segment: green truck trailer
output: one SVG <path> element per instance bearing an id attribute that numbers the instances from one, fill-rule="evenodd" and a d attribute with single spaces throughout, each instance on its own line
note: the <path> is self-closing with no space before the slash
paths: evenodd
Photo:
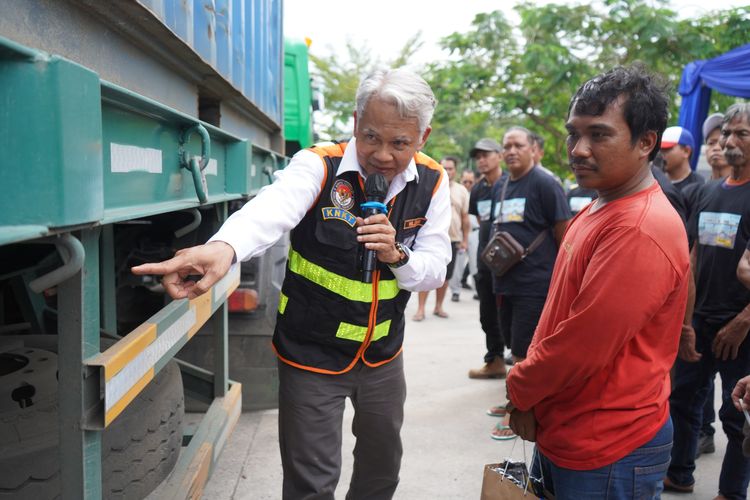
<path id="1" fill-rule="evenodd" d="M 6 0 L 0 4 L 0 177 L 6 195 L 0 199 L 0 498 L 198 498 L 243 408 L 274 406 L 276 370 L 268 347 L 285 260 L 284 240 L 262 258 L 235 267 L 210 292 L 194 300 L 170 301 L 157 278 L 132 276 L 130 266 L 171 257 L 178 249 L 204 242 L 230 213 L 272 181 L 272 173 L 286 164 L 284 131 L 282 0 Z M 235 290 L 253 288 L 255 301 L 238 316 L 229 314 L 227 300 Z M 201 419 L 185 422 L 185 406 L 203 409 Z"/>

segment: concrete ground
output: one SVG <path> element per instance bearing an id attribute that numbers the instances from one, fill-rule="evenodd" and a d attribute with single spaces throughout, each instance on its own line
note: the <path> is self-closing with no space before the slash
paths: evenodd
<path id="1" fill-rule="evenodd" d="M 499 442 L 491 440 L 489 432 L 498 419 L 485 415 L 486 408 L 503 400 L 504 384 L 497 380 L 469 380 L 467 369 L 480 366 L 484 352 L 484 338 L 478 320 L 478 303 L 472 299 L 472 292 L 464 290 L 458 303 L 446 301 L 445 307 L 451 318 L 442 319 L 430 314 L 421 323 L 410 320 L 416 308 L 416 296 L 412 297 L 407 310 L 407 324 L 404 354 L 408 393 L 405 410 L 406 416 L 402 432 L 404 451 L 400 484 L 394 498 L 406 500 L 479 499 L 484 465 L 507 458 L 531 460 L 532 446 L 519 440 Z M 281 499 L 282 473 L 278 448 L 277 410 L 266 410 L 242 415 L 220 458 L 203 496 L 206 500 L 245 499 Z M 717 435 L 717 453 L 700 457 L 696 477 L 696 492 L 689 495 L 663 494 L 666 499 L 711 499 L 716 495 L 719 471 L 727 440 L 720 429 Z M 344 499 L 352 469 L 352 451 L 354 443 L 350 430 L 353 410 L 348 406 L 344 418 L 343 469 L 335 497 Z M 430 294 L 427 311 L 432 311 L 434 295 Z"/>

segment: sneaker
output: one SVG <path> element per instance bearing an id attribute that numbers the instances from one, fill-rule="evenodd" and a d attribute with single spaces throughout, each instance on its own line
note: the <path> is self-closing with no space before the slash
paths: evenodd
<path id="1" fill-rule="evenodd" d="M 462 281 L 461 286 L 464 289 L 470 290 L 473 288 L 467 283 Z"/>
<path id="2" fill-rule="evenodd" d="M 459 300 L 459 294 L 457 293 L 453 293 L 451 297 L 451 301 L 454 302 L 458 302 Z"/>
<path id="3" fill-rule="evenodd" d="M 710 454 L 715 452 L 715 446 L 713 436 L 708 434 L 701 433 L 698 440 L 698 445 L 696 451 L 696 459 L 702 454 Z"/>
<path id="4" fill-rule="evenodd" d="M 513 366 L 515 364 L 515 360 L 514 360 L 512 355 L 510 354 L 508 354 L 504 359 L 504 363 L 509 366 Z"/>
<path id="5" fill-rule="evenodd" d="M 499 378 L 501 379 L 506 377 L 506 371 L 503 360 L 502 358 L 495 358 L 490 362 L 484 364 L 481 368 L 469 370 L 468 376 L 472 379 L 482 379 Z"/>

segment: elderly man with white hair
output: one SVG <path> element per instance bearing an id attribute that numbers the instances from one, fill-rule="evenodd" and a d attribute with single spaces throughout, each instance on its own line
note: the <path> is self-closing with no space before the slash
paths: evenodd
<path id="1" fill-rule="evenodd" d="M 356 437 L 353 472 L 347 498 L 391 498 L 398 484 L 402 449 L 400 436 L 406 392 L 401 352 L 404 332 L 404 311 L 411 292 L 433 290 L 443 284 L 451 252 L 448 230 L 450 222 L 449 180 L 438 163 L 419 152 L 427 140 L 436 100 L 427 82 L 407 69 L 376 71 L 362 81 L 357 92 L 353 137 L 348 143 L 320 144 L 296 154 L 274 183 L 230 217 L 207 244 L 185 250 L 168 261 L 133 268 L 137 274 L 163 274 L 165 287 L 174 298 L 194 297 L 208 290 L 234 263 L 259 255 L 291 229 L 291 246 L 272 345 L 279 359 L 279 440 L 284 474 L 283 499 L 333 499 L 341 468 L 342 419 L 347 396 L 354 406 L 353 432 Z M 374 174 L 382 174 L 384 197 L 381 203 L 366 203 L 365 184 Z M 375 252 L 377 264 L 369 278 L 362 271 L 362 250 Z M 190 274 L 204 275 L 197 283 L 186 278 Z"/>

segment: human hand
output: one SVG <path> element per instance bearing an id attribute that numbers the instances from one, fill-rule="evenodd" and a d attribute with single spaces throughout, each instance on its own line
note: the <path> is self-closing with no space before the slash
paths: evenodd
<path id="1" fill-rule="evenodd" d="M 466 252 L 468 249 L 468 242 L 466 241 L 461 241 L 458 245 L 458 252 Z"/>
<path id="2" fill-rule="evenodd" d="M 537 424 L 533 410 L 526 411 L 522 411 L 518 409 L 514 409 L 510 414 L 510 420 L 509 424 L 514 433 L 515 433 L 523 439 L 527 441 L 534 442 L 536 438 L 536 428 Z"/>
<path id="3" fill-rule="evenodd" d="M 215 241 L 207 244 L 178 250 L 173 258 L 162 262 L 139 265 L 130 269 L 135 275 L 144 275 L 148 274 L 163 275 L 162 282 L 168 294 L 175 299 L 187 298 L 192 299 L 206 292 L 228 272 L 235 255 L 234 250 L 229 244 L 219 241 Z M 196 282 L 188 278 L 192 275 L 202 275 L 201 279 Z"/>
<path id="4" fill-rule="evenodd" d="M 742 399 L 746 406 L 750 406 L 750 375 L 739 380 L 732 391 L 731 398 L 736 408 L 740 411 L 743 411 L 739 400 Z"/>
<path id="5" fill-rule="evenodd" d="M 750 327 L 746 322 L 737 316 L 723 327 L 717 333 L 712 345 L 712 349 L 716 357 L 725 361 L 729 359 L 733 360 L 737 358 L 739 348 L 746 336 Z"/>
<path id="6" fill-rule="evenodd" d="M 397 262 L 401 259 L 401 254 L 395 246 L 395 241 L 396 231 L 393 227 L 385 214 L 377 214 L 364 219 L 358 217 L 356 221 L 357 233 L 358 233 L 357 240 L 365 245 L 365 248 L 369 250 L 375 250 L 379 261 L 387 264 L 391 264 Z"/>
<path id="7" fill-rule="evenodd" d="M 696 343 L 696 335 L 692 325 L 682 325 L 682 331 L 680 336 L 677 356 L 680 359 L 687 362 L 696 362 L 701 359 L 702 355 L 696 351 L 695 345 Z"/>

